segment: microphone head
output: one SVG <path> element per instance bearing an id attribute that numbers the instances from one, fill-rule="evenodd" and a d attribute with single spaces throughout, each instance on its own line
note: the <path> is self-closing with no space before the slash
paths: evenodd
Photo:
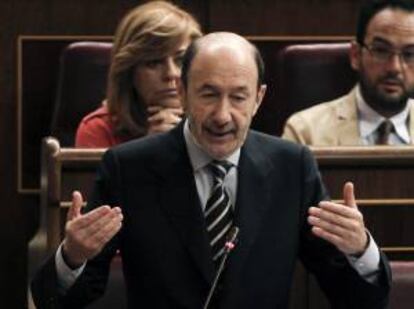
<path id="1" fill-rule="evenodd" d="M 240 230 L 237 226 L 233 226 L 227 234 L 226 239 L 226 243 L 225 245 L 228 250 L 232 250 L 237 242 L 238 239 L 237 238 Z"/>

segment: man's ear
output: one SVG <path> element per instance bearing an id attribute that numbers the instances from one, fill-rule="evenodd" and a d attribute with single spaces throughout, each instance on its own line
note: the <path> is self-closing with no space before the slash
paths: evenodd
<path id="1" fill-rule="evenodd" d="M 266 92 L 267 86 L 266 84 L 262 84 L 259 88 L 257 95 L 256 102 L 256 103 L 254 107 L 253 114 L 254 116 L 257 112 L 262 102 Z"/>
<path id="2" fill-rule="evenodd" d="M 359 71 L 360 69 L 360 65 L 362 54 L 362 48 L 356 41 L 352 41 L 349 53 L 349 57 L 351 66 L 354 70 Z"/>

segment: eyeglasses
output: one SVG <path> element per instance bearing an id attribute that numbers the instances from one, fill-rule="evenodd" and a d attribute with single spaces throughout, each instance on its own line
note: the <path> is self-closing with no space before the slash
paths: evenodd
<path id="1" fill-rule="evenodd" d="M 372 58 L 381 63 L 389 62 L 396 54 L 400 61 L 410 67 L 414 67 L 414 47 L 407 48 L 402 50 L 398 50 L 393 48 L 377 45 L 368 45 L 363 43 L 359 44 L 368 51 L 372 57 Z"/>

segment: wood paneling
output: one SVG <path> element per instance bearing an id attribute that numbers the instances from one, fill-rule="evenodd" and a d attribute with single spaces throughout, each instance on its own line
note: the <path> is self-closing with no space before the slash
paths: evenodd
<path id="1" fill-rule="evenodd" d="M 345 182 L 352 181 L 354 185 L 357 202 L 365 218 L 366 225 L 377 242 L 391 258 L 395 259 L 399 258 L 410 259 L 414 258 L 414 228 L 412 224 L 414 217 L 414 183 L 411 179 L 414 168 L 414 147 L 367 147 L 311 147 L 317 159 L 322 176 L 332 199 L 342 200 L 342 189 Z"/>
<path id="2" fill-rule="evenodd" d="M 260 1 L 252 0 L 244 0 L 240 1 L 234 0 L 229 1 L 217 0 L 209 0 L 209 11 L 211 31 L 234 31 L 244 35 L 349 35 L 353 33 L 360 1 L 354 0 L 297 0 L 293 1 L 275 0 L 264 0 Z"/>

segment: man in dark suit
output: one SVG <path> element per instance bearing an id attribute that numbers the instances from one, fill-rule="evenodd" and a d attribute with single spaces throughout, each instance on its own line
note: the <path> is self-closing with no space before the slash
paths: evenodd
<path id="1" fill-rule="evenodd" d="M 352 183 L 344 186 L 345 205 L 329 202 L 315 164 L 308 148 L 249 130 L 250 123 L 262 100 L 266 87 L 263 83 L 263 64 L 257 49 L 240 36 L 229 33 L 213 33 L 197 41 L 186 53 L 183 64 L 182 90 L 188 119 L 171 131 L 121 145 L 108 151 L 105 155 L 97 178 L 94 196 L 85 215 L 80 212 L 82 199 L 79 193 L 74 193 L 73 204 L 69 212 L 65 238 L 57 253 L 39 272 L 32 285 L 34 300 L 41 307 L 79 308 L 94 300 L 104 291 L 110 261 L 118 249 L 122 257 L 129 308 L 202 308 L 222 256 L 221 246 L 216 246 L 234 225 L 240 228 L 239 242 L 227 261 L 227 265 L 216 291 L 212 305 L 216 308 L 287 308 L 292 275 L 297 257 L 316 275 L 334 308 L 386 308 L 391 275 L 386 260 L 365 228 L 362 216 L 355 203 Z M 219 209 L 217 216 L 212 215 Z"/>

